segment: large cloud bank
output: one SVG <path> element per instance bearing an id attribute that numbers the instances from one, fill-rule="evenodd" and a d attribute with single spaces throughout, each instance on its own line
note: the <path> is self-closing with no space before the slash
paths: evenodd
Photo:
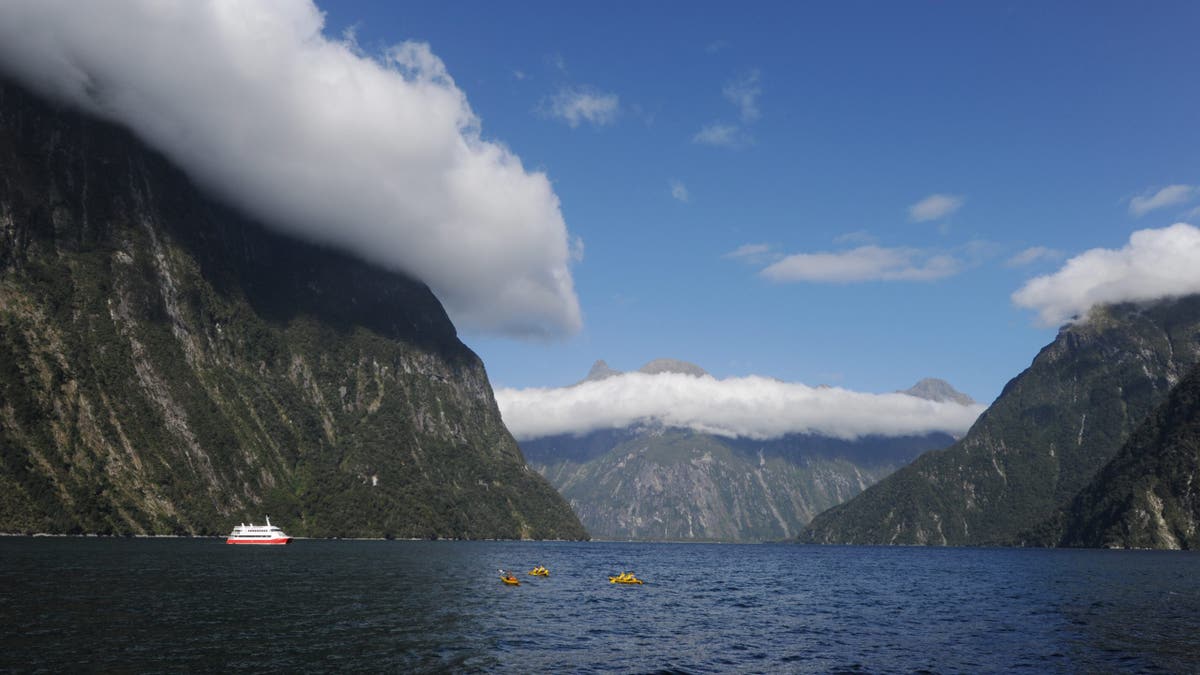
<path id="1" fill-rule="evenodd" d="M 377 58 L 364 54 L 351 39 L 330 39 L 323 34 L 323 15 L 310 0 L 115 0 L 103 3 L 66 0 L 6 0 L 0 3 L 0 68 L 52 96 L 126 126 L 184 168 L 194 179 L 259 219 L 293 235 L 346 250 L 376 264 L 410 274 L 430 285 L 459 325 L 474 330 L 523 335 L 558 335 L 576 332 L 582 322 L 569 268 L 571 244 L 556 196 L 545 174 L 525 171 L 519 159 L 502 145 L 481 139 L 479 121 L 443 65 L 425 43 L 401 42 Z"/>
<path id="2" fill-rule="evenodd" d="M 873 394 L 826 387 L 817 388 L 756 376 L 718 380 L 710 376 L 698 377 L 675 373 L 628 373 L 564 388 L 498 389 L 495 394 L 505 423 L 518 441 L 565 433 L 581 434 L 603 428 L 621 428 L 640 422 L 652 422 L 720 435 L 762 439 L 775 438 L 792 433 L 812 433 L 850 440 L 869 435 L 900 436 L 942 431 L 960 436 L 969 428 L 986 406 L 931 401 L 904 394 Z"/>
<path id="3" fill-rule="evenodd" d="M 1012 295 L 1015 305 L 1036 310 L 1042 325 L 1054 326 L 1077 317 L 1084 317 L 1095 304 L 1134 301 L 1146 301 L 1195 293 L 1200 293 L 1200 229 L 1184 223 L 1179 223 L 1166 228 L 1141 230 L 1133 233 L 1127 245 L 1120 249 L 1092 249 L 1070 259 L 1055 273 L 1034 278 Z"/>

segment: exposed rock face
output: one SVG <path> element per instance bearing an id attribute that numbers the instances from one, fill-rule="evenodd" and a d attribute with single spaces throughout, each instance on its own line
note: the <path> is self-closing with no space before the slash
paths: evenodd
<path id="1" fill-rule="evenodd" d="M 901 392 L 916 397 L 937 402 L 951 402 L 963 405 L 974 405 L 975 401 L 969 396 L 958 391 L 946 381 L 935 378 L 924 378 L 912 387 Z"/>
<path id="2" fill-rule="evenodd" d="M 1087 322 L 1064 327 L 1053 343 L 1044 348 L 1026 371 L 1014 378 L 963 439 L 948 449 L 927 453 L 855 498 L 814 518 L 803 539 L 823 543 L 966 545 L 1021 542 L 1022 533 L 1038 525 L 1079 492 L 1116 453 L 1137 426 L 1200 359 L 1200 295 L 1143 305 L 1125 304 L 1093 309 Z"/>
<path id="3" fill-rule="evenodd" d="M 1117 455 L 1075 499 L 1061 516 L 1050 543 L 1067 546 L 1121 548 L 1200 549 L 1200 371 L 1199 367 L 1173 389 L 1167 401 L 1139 427 Z"/>
<path id="4" fill-rule="evenodd" d="M 185 176 L 122 130 L 46 104 L 13 85 L 0 82 L 0 531 L 159 533 L 224 533 L 238 520 L 260 520 L 265 512 L 293 535 L 431 537 L 583 537 L 587 535 L 563 499 L 530 468 L 501 421 L 482 363 L 460 340 L 440 304 L 424 285 L 315 246 L 283 238 L 202 196 Z"/>
<path id="5" fill-rule="evenodd" d="M 613 369 L 603 360 L 597 360 L 591 368 L 587 376 L 579 383 L 595 381 L 606 379 L 613 376 L 620 375 L 621 371 Z"/>
<path id="6" fill-rule="evenodd" d="M 764 441 L 737 439 L 654 425 L 637 425 L 626 428 L 596 431 L 578 436 L 565 434 L 524 441 L 520 444 L 530 465 L 547 477 L 567 498 L 593 536 L 612 539 L 639 539 L 751 541 L 778 540 L 797 536 L 812 516 L 831 506 L 847 500 L 927 450 L 951 445 L 955 439 L 942 433 L 895 438 L 869 437 L 853 441 L 797 434 Z M 681 372 L 677 361 L 656 372 Z"/>
<path id="7" fill-rule="evenodd" d="M 673 359 L 660 358 L 653 360 L 641 367 L 638 371 L 645 374 L 674 373 L 689 375 L 697 377 L 708 375 L 707 371 L 697 365 L 684 361 Z"/>

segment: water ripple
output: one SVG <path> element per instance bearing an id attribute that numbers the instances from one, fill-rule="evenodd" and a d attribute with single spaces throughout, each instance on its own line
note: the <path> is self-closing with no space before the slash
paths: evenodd
<path id="1" fill-rule="evenodd" d="M 1200 594 L 1195 585 L 1200 556 L 1187 553 L 588 543 L 302 541 L 271 550 L 224 546 L 219 540 L 0 539 L 0 671 L 124 670 L 504 672 L 972 672 L 1193 671 L 1200 669 Z M 496 568 L 523 570 L 540 564 L 553 570 L 550 578 L 523 578 L 519 588 L 499 584 Z M 632 569 L 649 582 L 644 586 L 609 585 L 607 576 Z"/>

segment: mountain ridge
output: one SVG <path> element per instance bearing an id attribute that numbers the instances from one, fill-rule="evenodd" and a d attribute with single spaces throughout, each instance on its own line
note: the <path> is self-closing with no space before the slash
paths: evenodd
<path id="1" fill-rule="evenodd" d="M 483 364 L 460 340 L 440 304 L 424 284 L 364 264 L 348 256 L 278 235 L 197 191 L 187 176 L 124 130 L 46 101 L 0 79 L 0 459 L 0 530 L 19 532 L 84 532 L 126 534 L 220 534 L 238 520 L 260 520 L 264 511 L 295 536 L 373 536 L 479 538 L 583 538 L 587 535 L 561 496 L 525 466 L 519 449 L 502 424 Z"/>
<path id="2" fill-rule="evenodd" d="M 1071 502 L 1043 526 L 1041 537 L 1033 536 L 1030 543 L 1069 547 L 1183 549 L 1195 550 L 1200 547 L 1200 499 L 1194 483 L 1200 475 L 1200 369 L 1199 365 L 1172 390 L 1167 400 L 1146 418 L 1117 454 Z"/>
<path id="3" fill-rule="evenodd" d="M 580 434 L 562 433 L 521 440 L 520 444 L 530 466 L 549 479 L 568 500 L 592 535 L 609 539 L 736 541 L 771 541 L 795 537 L 815 514 L 850 498 L 927 450 L 951 445 L 955 439 L 946 432 L 894 437 L 868 436 L 847 440 L 814 434 L 794 433 L 771 439 L 735 438 L 643 420 L 620 428 L 606 428 Z M 700 366 L 660 358 L 640 370 L 703 376 Z M 598 360 L 585 380 L 605 379 L 619 373 Z M 934 393 L 956 392 L 946 383 Z"/>
<path id="4" fill-rule="evenodd" d="M 1172 387 L 1200 360 L 1200 296 L 1188 296 L 1151 303 L 1127 303 L 1093 308 L 1087 321 L 1064 326 L 1052 343 L 1044 347 L 1026 370 L 1014 378 L 959 442 L 948 448 L 926 454 L 848 502 L 815 517 L 801 539 L 817 543 L 973 545 L 1018 543 L 1022 532 L 1034 527 L 1080 491 L 1101 467 L 1115 455 L 1127 437 L 1168 394 Z"/>

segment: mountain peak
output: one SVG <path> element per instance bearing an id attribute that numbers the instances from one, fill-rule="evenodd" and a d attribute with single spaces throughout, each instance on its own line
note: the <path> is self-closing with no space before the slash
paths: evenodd
<path id="1" fill-rule="evenodd" d="M 707 371 L 697 365 L 687 362 L 674 359 L 661 358 L 650 361 L 637 371 L 645 374 L 676 373 L 700 377 L 708 375 Z"/>
<path id="2" fill-rule="evenodd" d="M 621 371 L 613 369 L 603 360 L 596 360 L 582 382 L 597 381 L 621 374 Z"/>
<path id="3" fill-rule="evenodd" d="M 976 403 L 971 397 L 958 391 L 954 387 L 944 380 L 936 378 L 923 378 L 911 388 L 900 392 L 915 397 L 937 402 L 953 402 L 962 405 L 972 405 Z"/>

